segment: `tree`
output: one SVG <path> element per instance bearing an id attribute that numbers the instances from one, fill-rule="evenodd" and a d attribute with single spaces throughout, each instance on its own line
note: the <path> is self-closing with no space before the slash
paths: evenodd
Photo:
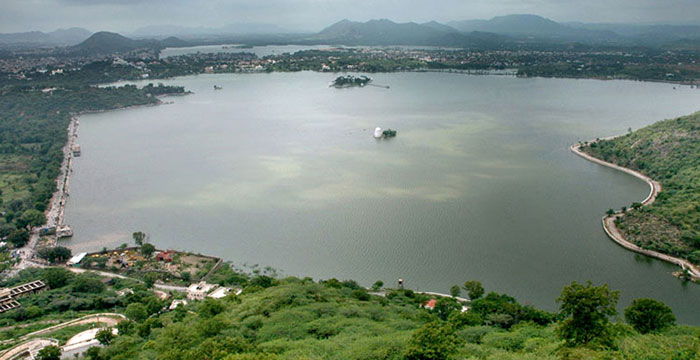
<path id="1" fill-rule="evenodd" d="M 69 259 L 72 254 L 71 250 L 65 247 L 59 246 L 54 247 L 45 247 L 38 250 L 37 254 L 39 257 L 44 259 L 51 263 L 63 262 Z"/>
<path id="2" fill-rule="evenodd" d="M 60 288 L 67 285 L 68 281 L 73 276 L 71 272 L 65 269 L 61 268 L 49 268 L 44 271 L 44 279 L 49 288 L 54 289 Z"/>
<path id="3" fill-rule="evenodd" d="M 574 346 L 589 343 L 596 340 L 607 346 L 612 341 L 609 329 L 609 317 L 613 316 L 618 313 L 615 308 L 619 295 L 618 291 L 610 290 L 606 284 L 602 286 L 593 286 L 590 281 L 585 286 L 576 282 L 564 287 L 561 295 L 556 299 L 560 304 L 560 313 L 567 318 L 561 322 L 557 330 L 560 337 L 564 339 L 568 346 Z"/>
<path id="4" fill-rule="evenodd" d="M 46 223 L 46 218 L 44 214 L 40 211 L 35 209 L 28 209 L 23 213 L 17 221 L 18 225 L 22 227 L 34 227 L 39 226 Z"/>
<path id="5" fill-rule="evenodd" d="M 136 245 L 141 246 L 142 246 L 145 239 L 146 239 L 146 234 L 143 232 L 139 231 L 132 233 L 132 237 L 134 240 Z"/>
<path id="6" fill-rule="evenodd" d="M 11 243 L 16 247 L 22 247 L 29 241 L 30 235 L 28 231 L 24 229 L 16 229 L 8 235 L 7 240 Z"/>
<path id="7" fill-rule="evenodd" d="M 484 293 L 484 289 L 482 285 L 479 281 L 474 280 L 472 281 L 466 281 L 463 287 L 467 292 L 470 299 L 470 300 L 474 300 L 480 298 Z"/>
<path id="8" fill-rule="evenodd" d="M 153 288 L 154 285 L 157 278 L 155 274 L 152 272 L 148 272 L 150 273 L 145 274 L 143 278 L 144 284 L 148 289 Z"/>
<path id="9" fill-rule="evenodd" d="M 134 321 L 139 322 L 145 320 L 148 316 L 147 310 L 145 306 L 140 303 L 133 303 L 129 304 L 125 310 L 125 315 L 130 319 Z"/>
<path id="10" fill-rule="evenodd" d="M 457 285 L 453 285 L 450 289 L 450 294 L 454 297 L 459 297 L 461 293 L 461 290 L 459 286 Z"/>
<path id="11" fill-rule="evenodd" d="M 61 350 L 58 346 L 50 345 L 45 347 L 38 352 L 37 357 L 40 360 L 59 360 L 61 356 Z"/>
<path id="12" fill-rule="evenodd" d="M 621 212 L 624 213 L 627 211 L 627 207 L 626 206 L 622 206 L 624 207 L 621 207 Z"/>
<path id="13" fill-rule="evenodd" d="M 635 210 L 636 210 L 640 209 L 643 205 L 642 203 L 638 202 L 634 202 L 631 204 L 631 208 Z"/>
<path id="14" fill-rule="evenodd" d="M 115 337 L 113 333 L 111 328 L 107 327 L 105 327 L 97 332 L 95 336 L 95 337 L 99 342 L 100 344 L 105 345 L 105 346 L 110 344 Z"/>
<path id="15" fill-rule="evenodd" d="M 101 359 L 100 354 L 100 347 L 94 346 L 89 348 L 88 349 L 85 353 L 87 357 L 91 360 L 99 360 Z"/>
<path id="16" fill-rule="evenodd" d="M 606 212 L 607 215 L 610 216 L 614 215 L 615 214 L 615 210 L 613 209 L 608 209 Z"/>
<path id="17" fill-rule="evenodd" d="M 383 286 L 384 285 L 383 281 L 379 280 L 372 285 L 372 289 L 376 291 L 380 290 Z"/>
<path id="18" fill-rule="evenodd" d="M 155 248 L 154 245 L 148 243 L 141 245 L 141 252 L 146 258 L 150 258 L 153 253 L 155 252 Z"/>
<path id="19" fill-rule="evenodd" d="M 671 308 L 666 305 L 662 302 L 647 298 L 641 298 L 635 300 L 624 310 L 625 319 L 638 331 L 643 334 L 660 331 L 675 324 L 676 319 L 672 312 Z"/>
<path id="20" fill-rule="evenodd" d="M 454 329 L 451 324 L 435 321 L 425 325 L 414 332 L 409 342 L 406 354 L 406 359 L 411 360 L 440 360 L 447 359 L 456 351 L 460 341 L 454 333 Z"/>
<path id="21" fill-rule="evenodd" d="M 437 301 L 433 310 L 441 320 L 447 320 L 450 314 L 454 312 L 459 312 L 462 307 L 454 298 L 446 297 L 440 297 Z"/>

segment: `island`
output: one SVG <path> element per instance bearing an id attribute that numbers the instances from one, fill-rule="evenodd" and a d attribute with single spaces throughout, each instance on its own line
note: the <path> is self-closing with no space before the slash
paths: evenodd
<path id="1" fill-rule="evenodd" d="M 335 79 L 329 86 L 337 88 L 356 87 L 363 87 L 368 84 L 373 80 L 365 75 L 360 76 L 346 75 L 344 76 L 340 76 Z"/>

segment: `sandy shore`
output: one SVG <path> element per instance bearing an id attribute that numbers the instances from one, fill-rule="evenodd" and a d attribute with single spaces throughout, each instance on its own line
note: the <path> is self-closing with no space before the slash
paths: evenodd
<path id="1" fill-rule="evenodd" d="M 677 265 L 683 269 L 687 269 L 691 277 L 696 280 L 700 280 L 700 268 L 686 260 L 650 250 L 644 249 L 626 240 L 615 224 L 615 219 L 624 215 L 621 211 L 611 215 L 605 215 L 602 220 L 604 230 L 611 239 L 621 246 L 629 250 L 648 256 L 652 257 Z M 571 145 L 570 149 L 573 153 L 587 160 L 627 173 L 643 180 L 651 187 L 648 196 L 640 202 L 645 206 L 652 204 L 662 189 L 661 184 L 645 175 L 638 172 L 594 157 L 580 150 L 582 143 Z M 626 211 L 634 211 L 630 209 Z"/>

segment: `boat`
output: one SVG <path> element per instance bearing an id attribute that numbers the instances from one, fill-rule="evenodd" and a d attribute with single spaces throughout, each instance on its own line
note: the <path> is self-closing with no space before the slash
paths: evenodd
<path id="1" fill-rule="evenodd" d="M 222 88 L 221 86 L 215 85 L 213 86 L 214 90 L 221 90 Z"/>
<path id="2" fill-rule="evenodd" d="M 383 135 L 381 127 L 377 127 L 374 132 L 374 137 L 378 139 L 383 137 Z"/>
<path id="3" fill-rule="evenodd" d="M 72 230 L 69 225 L 62 225 L 56 228 L 56 236 L 58 239 L 63 238 L 70 237 L 74 236 Z"/>

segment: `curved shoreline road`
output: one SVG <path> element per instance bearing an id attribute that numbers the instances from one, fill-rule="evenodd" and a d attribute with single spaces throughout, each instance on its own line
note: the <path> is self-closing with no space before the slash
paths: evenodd
<path id="1" fill-rule="evenodd" d="M 622 211 L 602 218 L 603 227 L 606 234 L 619 245 L 629 250 L 665 261 L 679 266 L 683 269 L 687 269 L 691 277 L 700 281 L 700 268 L 686 260 L 650 250 L 644 249 L 626 240 L 615 224 L 615 220 L 623 215 Z M 655 200 L 662 188 L 661 184 L 645 175 L 633 170 L 594 157 L 580 150 L 582 143 L 571 145 L 570 149 L 573 153 L 589 161 L 627 173 L 643 180 L 650 186 L 650 193 L 641 203 L 645 206 L 652 204 Z"/>

